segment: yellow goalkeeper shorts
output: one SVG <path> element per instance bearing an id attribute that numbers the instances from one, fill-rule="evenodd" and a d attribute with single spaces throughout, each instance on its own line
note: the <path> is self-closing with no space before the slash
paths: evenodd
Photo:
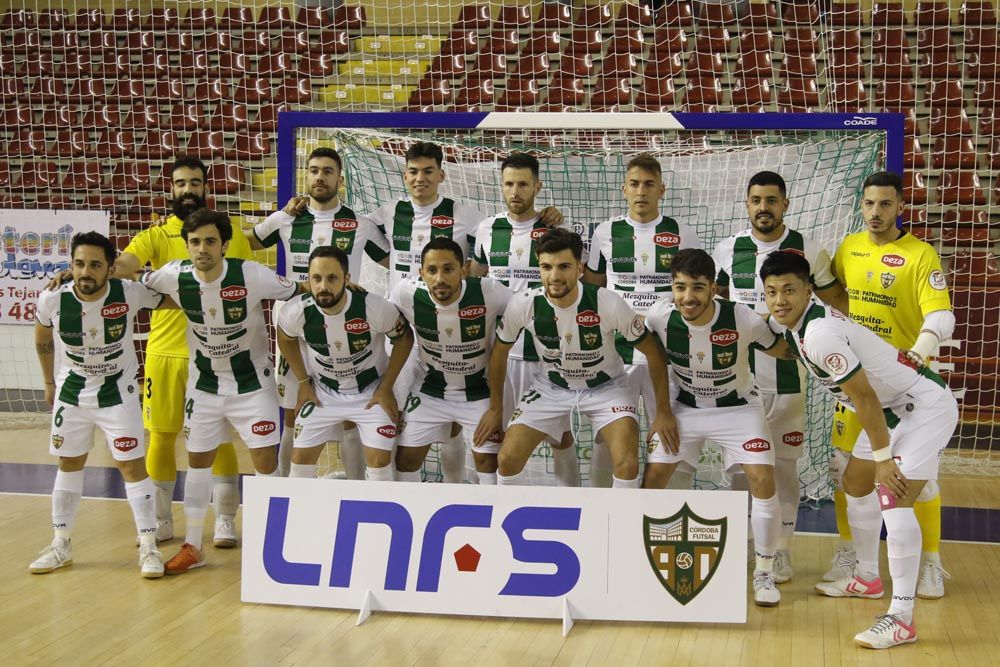
<path id="1" fill-rule="evenodd" d="M 145 428 L 149 431 L 155 431 L 171 433 L 180 433 L 183 427 L 183 411 L 186 385 L 188 377 L 188 359 L 184 358 L 163 356 L 147 356 L 145 362 L 145 377 L 143 381 L 143 417 Z"/>

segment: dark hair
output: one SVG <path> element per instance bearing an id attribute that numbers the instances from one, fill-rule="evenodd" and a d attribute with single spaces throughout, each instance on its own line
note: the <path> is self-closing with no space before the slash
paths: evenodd
<path id="1" fill-rule="evenodd" d="M 703 277 L 714 283 L 716 279 L 716 266 L 711 256 L 705 250 L 694 248 L 685 248 L 678 251 L 673 257 L 670 268 L 672 277 L 676 278 L 678 274 L 683 273 L 693 278 Z"/>
<path id="2" fill-rule="evenodd" d="M 747 196 L 750 192 L 750 189 L 754 186 L 778 186 L 782 198 L 786 197 L 786 184 L 781 175 L 771 171 L 760 171 L 753 175 L 749 181 L 747 187 Z"/>
<path id="3" fill-rule="evenodd" d="M 339 171 L 343 171 L 343 164 L 341 156 L 335 149 L 328 147 L 318 147 L 311 152 L 308 157 L 307 162 L 312 160 L 314 158 L 328 158 L 334 160 L 338 166 Z"/>
<path id="4" fill-rule="evenodd" d="M 539 257 L 544 253 L 554 254 L 567 249 L 571 251 L 574 257 L 578 261 L 582 259 L 583 243 L 581 236 L 577 233 L 571 230 L 564 228 L 554 228 L 549 230 L 536 241 L 536 256 Z"/>
<path id="5" fill-rule="evenodd" d="M 193 212 L 183 223 L 181 231 L 182 238 L 186 241 L 189 233 L 194 231 L 203 226 L 213 225 L 218 229 L 221 241 L 225 243 L 231 240 L 233 235 L 232 225 L 229 217 L 226 213 L 205 208 L 201 208 Z"/>
<path id="6" fill-rule="evenodd" d="M 440 169 L 444 160 L 444 155 L 442 149 L 439 145 L 429 142 L 415 142 L 408 147 L 404 155 L 406 162 L 421 158 L 433 158 L 436 162 Z"/>
<path id="7" fill-rule="evenodd" d="M 331 245 L 321 245 L 313 249 L 308 258 L 308 264 L 311 264 L 312 260 L 318 258 L 333 258 L 337 260 L 341 266 L 345 275 L 349 273 L 349 260 L 348 256 L 343 250 Z"/>
<path id="8" fill-rule="evenodd" d="M 662 168 L 658 160 L 651 153 L 641 153 L 630 159 L 626 166 L 626 173 L 633 168 L 637 168 L 657 175 L 662 177 Z"/>
<path id="9" fill-rule="evenodd" d="M 536 157 L 527 153 L 519 152 L 515 152 L 506 157 L 501 164 L 501 172 L 508 167 L 516 169 L 530 169 L 536 180 L 539 176 L 539 162 Z"/>
<path id="10" fill-rule="evenodd" d="M 869 187 L 883 187 L 887 186 L 892 187 L 896 190 L 897 195 L 902 196 L 904 192 L 902 177 L 895 173 L 883 171 L 874 173 L 868 176 L 865 180 L 862 187 L 862 192 Z"/>
<path id="11" fill-rule="evenodd" d="M 201 160 L 196 157 L 189 155 L 181 155 L 176 157 L 174 161 L 170 166 L 168 176 L 172 179 L 173 172 L 180 168 L 200 169 L 204 178 L 207 181 L 209 173 L 208 168 Z"/>
<path id="12" fill-rule="evenodd" d="M 421 252 L 421 265 L 429 251 L 440 250 L 449 251 L 453 253 L 460 264 L 464 263 L 464 255 L 461 246 L 451 238 L 444 236 L 440 236 L 431 239 L 423 248 Z"/>
<path id="13" fill-rule="evenodd" d="M 770 253 L 762 264 L 759 274 L 762 282 L 771 276 L 794 274 L 806 283 L 810 282 L 811 269 L 809 263 L 803 255 L 798 252 L 789 250 L 779 250 Z"/>
<path id="14" fill-rule="evenodd" d="M 103 249 L 109 267 L 113 265 L 117 256 L 117 250 L 113 243 L 105 236 L 95 231 L 81 232 L 74 235 L 71 240 L 71 259 L 75 254 L 76 249 L 81 246 L 94 246 Z"/>

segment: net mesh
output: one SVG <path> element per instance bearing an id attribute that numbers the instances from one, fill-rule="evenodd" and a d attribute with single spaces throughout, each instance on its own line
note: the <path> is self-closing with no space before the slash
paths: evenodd
<path id="1" fill-rule="evenodd" d="M 167 210 L 162 165 L 178 152 L 195 152 L 211 162 L 214 202 L 246 227 L 275 207 L 274 132 L 279 109 L 356 110 L 451 110 L 790 111 L 902 111 L 908 119 L 907 184 L 910 231 L 932 242 L 942 255 L 955 301 L 957 345 L 940 359 L 949 384 L 961 395 L 962 426 L 942 465 L 964 473 L 995 473 L 998 413 L 996 360 L 1000 354 L 1000 270 L 996 258 L 1000 209 L 1000 51 L 995 0 L 870 2 L 688 2 L 680 0 L 581 2 L 434 0 L 301 1 L 245 0 L 239 3 L 193 0 L 131 1 L 8 0 L 0 10 L 0 200 L 1 207 L 108 210 L 113 216 L 112 231 L 122 248 L 130 236 Z M 24 312 L 0 312 L 0 408 L 24 413 L 38 411 L 39 381 Z M 25 369 L 13 372 L 7 350 Z"/>

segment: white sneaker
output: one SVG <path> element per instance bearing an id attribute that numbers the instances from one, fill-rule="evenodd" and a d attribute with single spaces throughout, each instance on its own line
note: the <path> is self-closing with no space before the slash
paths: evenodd
<path id="1" fill-rule="evenodd" d="M 841 579 L 853 577 L 855 567 L 857 563 L 857 558 L 855 550 L 851 547 L 845 546 L 840 546 L 836 551 L 831 561 L 833 566 L 823 575 L 822 580 L 828 582 L 834 582 Z"/>
<path id="2" fill-rule="evenodd" d="M 34 574 L 40 574 L 52 572 L 54 570 L 71 565 L 73 562 L 71 541 L 67 539 L 55 538 L 51 544 L 41 551 L 38 557 L 30 564 L 29 571 Z"/>
<path id="3" fill-rule="evenodd" d="M 161 552 L 152 544 L 147 546 L 140 546 L 138 561 L 140 568 L 142 578 L 159 578 L 164 576 L 164 566 Z"/>
<path id="4" fill-rule="evenodd" d="M 938 564 L 930 561 L 924 561 L 921 566 L 919 579 L 917 589 L 917 596 L 924 599 L 938 599 L 944 597 L 944 579 L 950 579 L 951 575 Z"/>
<path id="5" fill-rule="evenodd" d="M 327 473 L 321 478 L 326 479 L 330 479 L 345 480 L 348 478 L 346 472 L 339 470 L 335 470 Z"/>
<path id="6" fill-rule="evenodd" d="M 877 576 L 869 581 L 858 576 L 855 568 L 849 577 L 845 577 L 834 582 L 820 582 L 815 585 L 816 592 L 829 597 L 854 597 L 874 599 L 883 597 L 884 589 L 881 579 Z"/>
<path id="7" fill-rule="evenodd" d="M 772 574 L 775 582 L 779 584 L 787 583 L 793 576 L 793 570 L 790 558 L 790 552 L 787 550 L 777 550 L 775 557 Z"/>
<path id="8" fill-rule="evenodd" d="M 235 524 L 233 518 L 228 516 L 221 516 L 216 519 L 215 523 L 213 544 L 217 548 L 233 548 L 237 546 L 238 539 L 236 533 Z"/>
<path id="9" fill-rule="evenodd" d="M 754 573 L 753 579 L 754 595 L 755 604 L 759 606 L 770 607 L 777 606 L 780 601 L 780 593 L 775 583 L 774 577 L 768 572 L 759 571 Z"/>
<path id="10" fill-rule="evenodd" d="M 885 649 L 916 641 L 915 624 L 906 625 L 898 616 L 887 614 L 877 617 L 876 623 L 870 628 L 856 635 L 854 640 L 861 646 L 873 649 Z"/>

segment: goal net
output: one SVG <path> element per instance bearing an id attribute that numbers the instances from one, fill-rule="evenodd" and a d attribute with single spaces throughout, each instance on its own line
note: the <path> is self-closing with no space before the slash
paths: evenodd
<path id="1" fill-rule="evenodd" d="M 666 190 L 660 212 L 693 227 L 709 251 L 722 239 L 749 227 L 744 201 L 748 181 L 754 173 L 767 169 L 784 175 L 791 204 L 785 223 L 824 245 L 832 255 L 840 239 L 858 228 L 858 187 L 866 175 L 880 168 L 885 139 L 884 132 L 832 131 L 737 131 L 715 132 L 658 128 L 651 116 L 641 124 L 646 128 L 614 129 L 617 117 L 564 114 L 548 116 L 547 126 L 566 125 L 567 129 L 465 129 L 444 127 L 433 129 L 299 127 L 296 132 L 295 171 L 301 179 L 309 152 L 319 146 L 336 146 L 345 161 L 346 203 L 356 211 L 373 211 L 383 203 L 406 193 L 402 183 L 403 153 L 412 141 L 432 141 L 442 146 L 447 160 L 441 193 L 474 206 L 486 216 L 503 211 L 499 164 L 512 151 L 526 151 L 538 157 L 543 187 L 535 207 L 556 206 L 586 241 L 597 223 L 625 214 L 626 204 L 621 190 L 627 161 L 639 153 L 650 153 L 661 163 Z M 809 385 L 807 455 L 802 458 L 800 476 L 805 497 L 827 498 L 833 490 L 827 473 L 832 406 L 826 396 Z M 715 488 L 727 486 L 717 447 L 707 447 L 696 480 L 699 487 Z M 586 484 L 594 443 L 589 424 L 573 417 L 581 477 Z M 528 467 L 534 483 L 553 483 L 551 452 L 543 444 Z M 371 291 L 385 292 L 387 278 L 381 267 L 367 263 L 360 281 Z M 439 463 L 433 451 L 424 474 L 426 479 L 440 478 Z M 379 115 L 367 114 L 373 123 L 381 122 Z M 515 114 L 491 114 L 491 119 Z M 283 165 L 279 155 L 279 180 Z"/>

